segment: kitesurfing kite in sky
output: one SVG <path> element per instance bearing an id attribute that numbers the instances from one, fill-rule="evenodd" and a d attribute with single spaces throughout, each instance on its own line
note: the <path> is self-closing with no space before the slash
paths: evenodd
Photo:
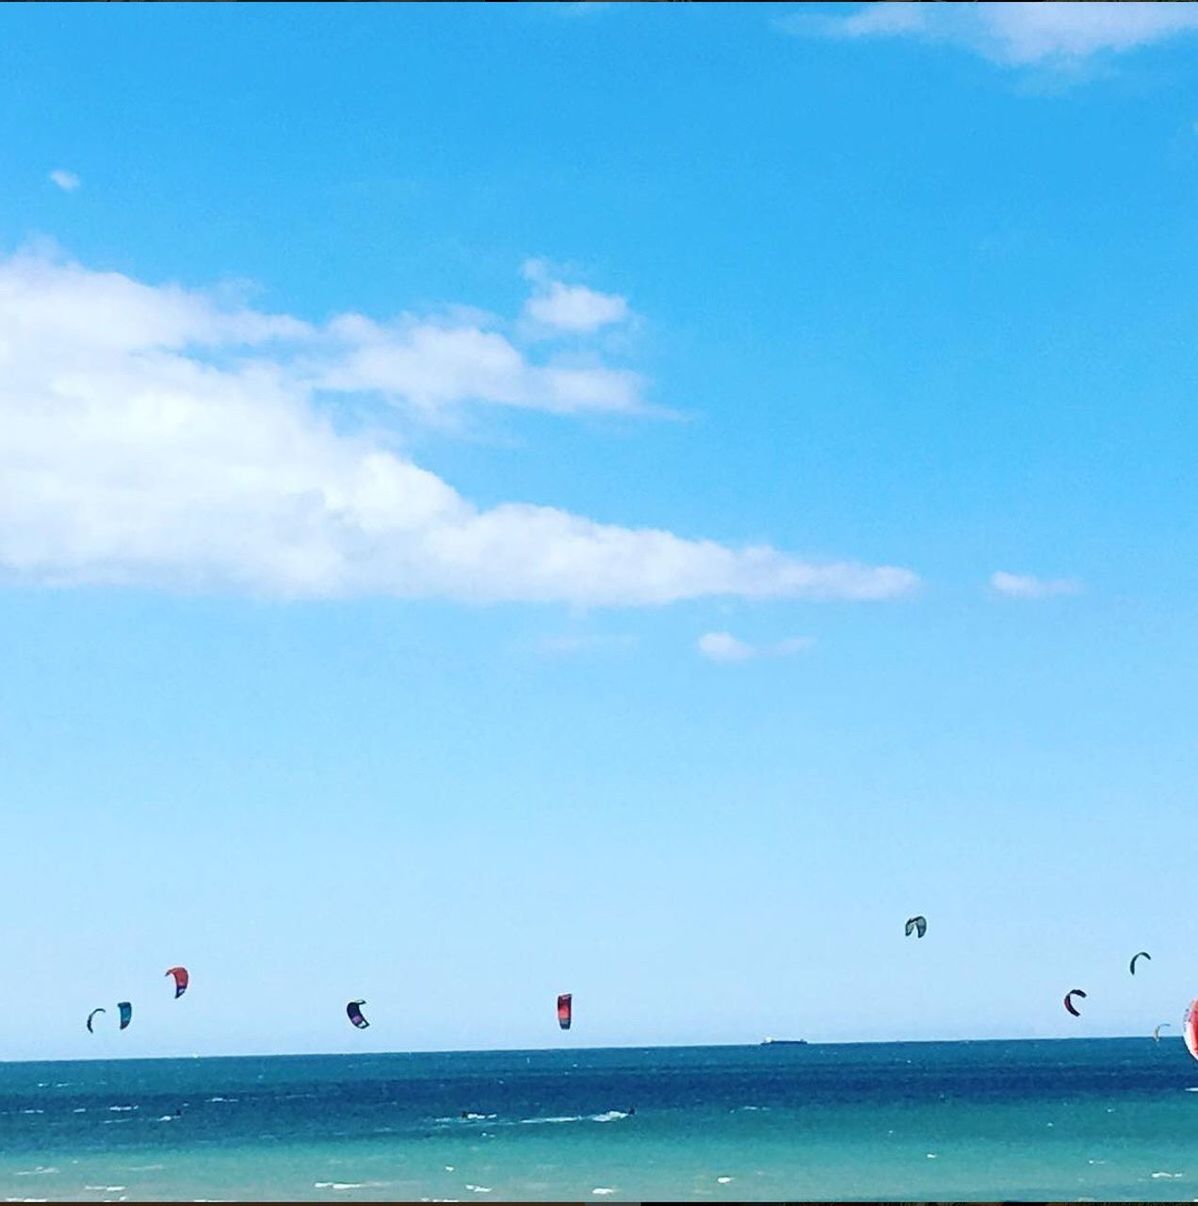
<path id="1" fill-rule="evenodd" d="M 1130 973 L 1134 975 L 1136 971 L 1136 964 L 1139 959 L 1143 958 L 1151 961 L 1151 955 L 1145 951 L 1141 951 L 1132 957 L 1129 966 Z"/>
<path id="2" fill-rule="evenodd" d="M 910 937 L 913 932 L 917 934 L 918 938 L 922 938 L 925 934 L 927 929 L 927 923 L 926 918 L 921 915 L 910 917 L 906 922 L 905 927 L 905 936 Z"/>
<path id="3" fill-rule="evenodd" d="M 102 1007 L 98 1007 L 90 1012 L 86 1021 L 86 1026 L 89 1033 L 94 1033 L 93 1026 L 93 1020 L 96 1015 L 100 1013 L 106 1013 L 106 1009 Z"/>
<path id="4" fill-rule="evenodd" d="M 123 1030 L 130 1024 L 132 1013 L 132 1007 L 131 1002 L 119 1002 L 117 1007 L 120 1015 L 119 1029 Z"/>
<path id="5" fill-rule="evenodd" d="M 177 966 L 168 969 L 165 974 L 167 976 L 173 976 L 175 983 L 175 998 L 177 999 L 183 995 L 187 988 L 189 983 L 189 974 L 186 968 L 181 966 Z"/>
<path id="6" fill-rule="evenodd" d="M 1084 999 L 1087 995 L 1085 991 L 1080 989 L 1072 989 L 1064 996 L 1064 1005 L 1067 1011 L 1074 1016 L 1081 1017 L 1080 1013 L 1073 1003 L 1072 998 L 1076 996 Z"/>
<path id="7" fill-rule="evenodd" d="M 352 1024 L 359 1029 L 364 1029 L 368 1027 L 369 1023 L 362 1013 L 360 1006 L 366 1003 L 364 999 L 357 999 L 349 1002 L 346 1008 L 347 1015 Z"/>
<path id="8" fill-rule="evenodd" d="M 557 996 L 557 1016 L 560 1028 L 564 1030 L 570 1029 L 572 1021 L 572 994 L 567 993 Z"/>

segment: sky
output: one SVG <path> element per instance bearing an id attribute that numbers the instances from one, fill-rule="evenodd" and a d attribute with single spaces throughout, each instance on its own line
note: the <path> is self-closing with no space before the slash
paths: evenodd
<path id="1" fill-rule="evenodd" d="M 1146 1034 L 1198 995 L 1190 915 L 1195 863 L 1195 387 L 1198 383 L 1198 9 L 1181 5 L 93 5 L 0 7 L 0 794 L 6 951 L 0 992 L 3 1059 L 754 1042 L 766 1035 L 836 1041 Z M 128 999 L 134 1025 L 87 1035 L 87 1011 Z M 553 998 L 574 992 L 575 1028 L 557 1030 Z M 193 987 L 175 1003 L 165 968 L 189 966 Z M 348 1026 L 348 999 L 364 998 L 369 1031 Z M 1073 987 L 1089 992 L 1079 1020 L 1061 1007 Z M 902 936 L 913 913 L 929 919 L 924 940 Z"/>

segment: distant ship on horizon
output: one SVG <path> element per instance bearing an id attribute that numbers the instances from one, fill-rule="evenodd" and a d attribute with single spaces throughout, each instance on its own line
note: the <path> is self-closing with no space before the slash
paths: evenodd
<path id="1" fill-rule="evenodd" d="M 760 1045 L 771 1045 L 790 1046 L 807 1045 L 807 1040 L 799 1039 L 778 1039 L 771 1037 L 766 1037 L 761 1041 Z"/>

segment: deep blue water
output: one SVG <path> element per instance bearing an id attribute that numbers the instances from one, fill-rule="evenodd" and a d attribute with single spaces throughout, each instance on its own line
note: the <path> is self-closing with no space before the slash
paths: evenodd
<path id="1" fill-rule="evenodd" d="M 1198 1067 L 1177 1038 L 1102 1040 L 677 1048 L 0 1064 L 0 1195 L 9 1198 L 166 1198 L 556 1200 L 875 1198 L 1198 1199 Z"/>

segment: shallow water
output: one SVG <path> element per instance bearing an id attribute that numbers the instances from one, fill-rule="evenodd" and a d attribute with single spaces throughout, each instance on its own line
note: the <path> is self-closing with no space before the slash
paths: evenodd
<path id="1" fill-rule="evenodd" d="M 1198 1199 L 1198 1068 L 1178 1038 L 1097 1040 L 631 1049 L 0 1064 L 0 1196 L 10 1200 L 265 1199 L 320 1200 L 735 1200 L 811 1198 Z"/>

